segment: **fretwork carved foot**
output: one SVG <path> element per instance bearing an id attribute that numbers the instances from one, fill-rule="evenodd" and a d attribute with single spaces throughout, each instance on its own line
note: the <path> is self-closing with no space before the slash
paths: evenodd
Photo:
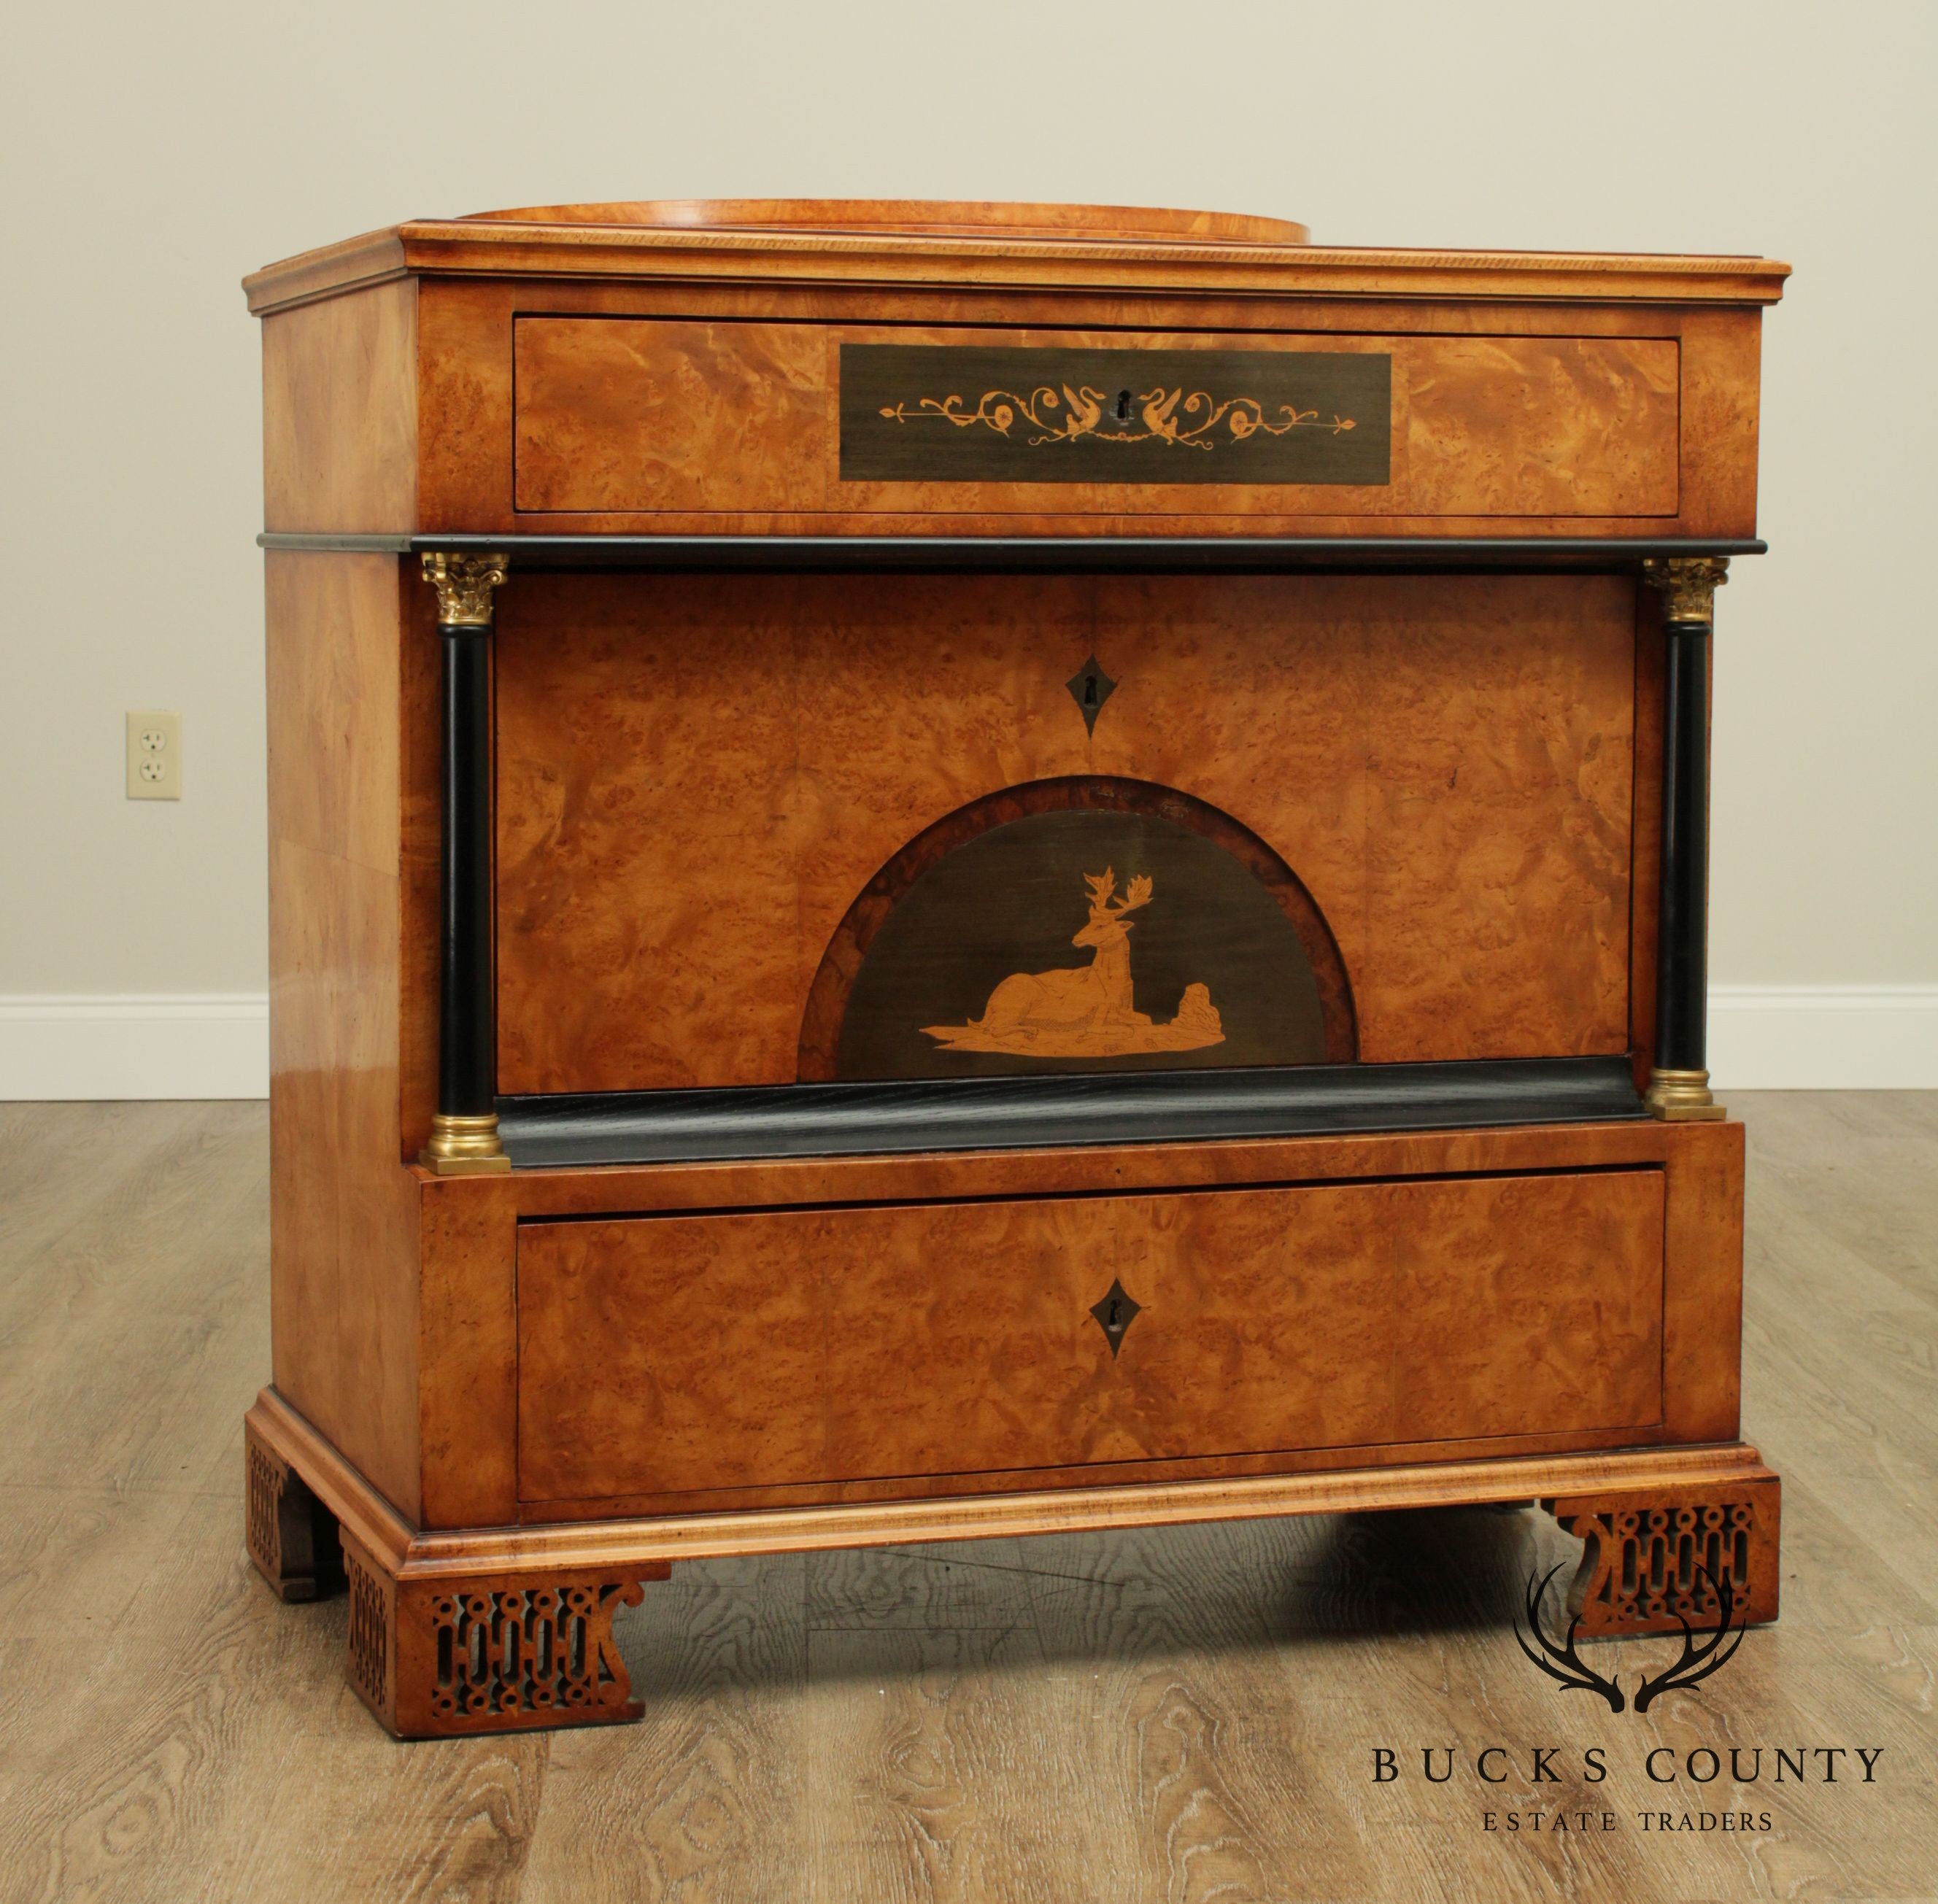
<path id="1" fill-rule="evenodd" d="M 450 1736 L 630 1721 L 641 1716 L 612 1627 L 620 1608 L 640 1604 L 642 1580 L 667 1578 L 667 1564 L 613 1574 L 508 1573 L 457 1578 L 398 1579 L 352 1539 L 343 1543 L 351 1596 L 347 1677 L 377 1718 L 398 1738 Z"/>
<path id="2" fill-rule="evenodd" d="M 1569 1596 L 1569 1611 L 1580 1614 L 1584 1637 L 1681 1632 L 1684 1619 L 1695 1626 L 1715 1621 L 1720 1608 L 1719 1584 L 1727 1582 L 1733 1601 L 1731 1624 L 1762 1624 L 1779 1617 L 1781 1482 L 1766 1469 L 1761 1475 L 1715 1485 L 1567 1497 L 1543 1502 L 1566 1532 L 1585 1541 L 1584 1554 Z"/>
<path id="3" fill-rule="evenodd" d="M 245 1423 L 245 1533 L 250 1558 L 274 1592 L 285 1602 L 313 1601 L 344 1591 L 346 1583 L 336 1519 L 290 1467 L 267 1447 Z"/>

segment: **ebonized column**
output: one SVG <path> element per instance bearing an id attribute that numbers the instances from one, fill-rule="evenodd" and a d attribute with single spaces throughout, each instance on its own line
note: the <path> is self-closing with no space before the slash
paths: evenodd
<path id="1" fill-rule="evenodd" d="M 442 664 L 442 740 L 439 1037 L 437 1107 L 422 1162 L 442 1176 L 500 1171 L 510 1168 L 500 1138 L 497 1110 L 494 931 L 492 653 L 493 591 L 506 578 L 506 556 L 428 554 L 423 557 L 424 577 L 436 588 Z"/>
<path id="2" fill-rule="evenodd" d="M 1646 1101 L 1654 1116 L 1669 1121 L 1709 1121 L 1726 1115 L 1710 1092 L 1706 1063 L 1709 685 L 1714 591 L 1727 580 L 1725 557 L 1654 559 L 1644 563 L 1644 578 L 1663 596 L 1666 653 L 1655 1050 Z"/>

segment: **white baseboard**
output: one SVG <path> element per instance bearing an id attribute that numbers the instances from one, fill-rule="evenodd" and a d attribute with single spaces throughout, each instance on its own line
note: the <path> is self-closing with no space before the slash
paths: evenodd
<path id="1" fill-rule="evenodd" d="M 268 1001 L 266 993 L 0 996 L 0 1101 L 258 1098 L 267 1096 L 269 1074 Z"/>
<path id="2" fill-rule="evenodd" d="M 268 1013 L 266 995 L 0 995 L 0 1101 L 251 1098 L 267 1095 Z M 1938 1089 L 1938 985 L 1788 986 L 1716 985 L 1710 994 L 1709 1050 L 1712 1078 L 1720 1092 L 1755 1089 Z"/>
<path id="3" fill-rule="evenodd" d="M 1938 1089 L 1938 985 L 1879 985 L 1791 986 L 1712 985 L 1709 997 L 1708 1067 L 1718 1093 L 1760 1089 Z"/>

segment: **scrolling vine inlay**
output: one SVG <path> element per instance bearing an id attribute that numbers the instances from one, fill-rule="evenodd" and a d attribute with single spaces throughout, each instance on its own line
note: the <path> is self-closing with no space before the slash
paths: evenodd
<path id="1" fill-rule="evenodd" d="M 1158 442 L 1174 447 L 1212 451 L 1223 442 L 1239 442 L 1260 431 L 1276 437 L 1299 428 L 1315 428 L 1338 434 L 1356 428 L 1355 419 L 1335 414 L 1327 421 L 1316 410 L 1300 411 L 1292 403 L 1270 406 L 1249 395 L 1217 399 L 1208 392 L 1162 387 L 1134 393 L 1126 390 L 1114 399 L 1103 390 L 1064 384 L 1060 390 L 1041 385 L 1025 395 L 1000 389 L 985 391 L 972 411 L 960 393 L 883 406 L 878 414 L 898 423 L 942 420 L 962 429 L 981 425 L 1007 437 L 1022 420 L 1034 431 L 1024 438 L 1030 447 L 1070 443 L 1089 436 L 1114 445 Z"/>
<path id="2" fill-rule="evenodd" d="M 1390 478 L 1393 360 L 1390 354 L 1353 349 L 1310 351 L 1152 347 L 843 345 L 840 348 L 840 466 L 843 481 L 998 481 L 1046 483 L 1387 484 Z"/>

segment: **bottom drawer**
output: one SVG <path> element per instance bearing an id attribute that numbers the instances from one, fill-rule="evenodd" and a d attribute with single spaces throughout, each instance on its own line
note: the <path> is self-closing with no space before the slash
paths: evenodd
<path id="1" fill-rule="evenodd" d="M 950 1204 L 900 1204 L 525 1222 L 518 1259 L 520 1496 L 528 1502 L 1647 1426 L 1661 1416 L 1663 1174 L 1641 1168 Z"/>

